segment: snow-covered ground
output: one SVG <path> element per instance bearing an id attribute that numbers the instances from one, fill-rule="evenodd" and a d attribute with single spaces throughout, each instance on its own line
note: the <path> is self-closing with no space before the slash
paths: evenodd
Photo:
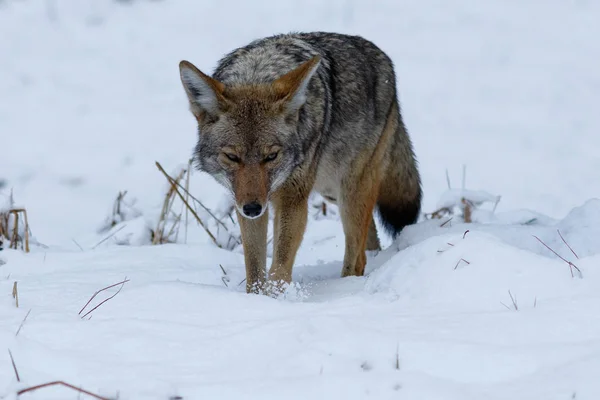
<path id="1" fill-rule="evenodd" d="M 556 400 L 600 398 L 600 117 L 596 109 L 600 101 L 600 4 L 592 1 L 442 0 L 405 1 L 220 1 L 0 0 L 0 210 L 13 189 L 15 204 L 27 208 L 34 241 L 30 254 L 5 248 L 0 253 L 0 344 L 12 352 L 22 381 L 17 383 L 7 350 L 0 350 L 0 398 L 12 398 L 18 389 L 59 379 L 107 397 L 126 399 L 210 398 L 229 399 L 319 398 Z M 487 200 L 501 194 L 501 201 L 473 212 L 474 224 L 461 223 L 459 217 L 425 221 L 406 229 L 396 243 L 384 239 L 385 250 L 370 256 L 366 277 L 339 279 L 344 237 L 333 206 L 324 217 L 314 207 L 294 271 L 295 285 L 280 299 L 245 294 L 243 258 L 239 246 L 230 251 L 219 249 L 191 219 L 186 244 L 182 227 L 178 244 L 147 245 L 148 232 L 155 227 L 167 184 L 153 162 L 158 161 L 172 174 L 189 160 L 196 130 L 178 78 L 177 62 L 185 58 L 209 72 L 222 54 L 257 37 L 294 30 L 330 30 L 363 35 L 379 44 L 395 61 L 404 116 L 415 145 L 424 184 L 424 213 L 460 200 L 464 163 L 469 198 Z M 208 177 L 194 172 L 190 185 L 192 193 L 216 212 L 224 210 L 224 191 Z M 109 232 L 101 231 L 117 193 L 125 189 L 136 210 Z M 128 278 L 117 295 L 82 320 L 78 314 L 95 291 Z M 21 397 L 32 399 L 77 399 L 78 393 L 65 389 L 41 389 Z M 82 315 L 120 288 L 99 293 Z M 10 294 L 18 281 L 19 308 Z M 554 255 L 536 236 L 577 268 Z M 447 191 L 446 172 L 448 168 L 452 190 Z"/>

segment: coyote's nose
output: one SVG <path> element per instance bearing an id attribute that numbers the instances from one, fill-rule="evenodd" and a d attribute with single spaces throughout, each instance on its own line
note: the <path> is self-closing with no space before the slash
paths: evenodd
<path id="1" fill-rule="evenodd" d="M 248 217 L 256 217 L 261 214 L 262 208 L 261 204 L 257 202 L 250 202 L 252 203 L 245 204 L 242 209 L 244 214 Z"/>

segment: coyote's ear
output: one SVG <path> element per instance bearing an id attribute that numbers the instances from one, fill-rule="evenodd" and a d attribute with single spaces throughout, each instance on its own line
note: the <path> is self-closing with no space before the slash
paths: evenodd
<path id="1" fill-rule="evenodd" d="M 213 115 L 217 114 L 221 106 L 225 104 L 225 100 L 223 92 L 225 88 L 224 84 L 208 76 L 201 71 L 189 62 L 184 60 L 180 62 L 179 67 L 181 80 L 189 99 L 192 111 L 195 114 L 206 112 Z"/>
<path id="2" fill-rule="evenodd" d="M 272 85 L 275 92 L 289 112 L 294 112 L 299 110 L 306 100 L 306 94 L 309 82 L 317 70 L 320 64 L 320 56 L 315 56 L 298 67 L 275 80 Z"/>

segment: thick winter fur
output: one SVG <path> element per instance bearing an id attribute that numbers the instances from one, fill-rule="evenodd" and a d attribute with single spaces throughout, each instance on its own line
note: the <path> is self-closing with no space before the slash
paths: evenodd
<path id="1" fill-rule="evenodd" d="M 379 244 L 372 211 L 377 208 L 383 225 L 394 238 L 406 225 L 416 222 L 420 209 L 421 183 L 411 142 L 403 123 L 397 98 L 395 75 L 392 62 L 386 54 L 372 43 L 360 37 L 317 32 L 279 35 L 255 41 L 226 55 L 219 63 L 211 78 L 186 61 L 180 63 L 181 78 L 199 127 L 199 137 L 195 154 L 199 169 L 209 173 L 230 190 L 235 199 L 242 233 L 247 275 L 247 292 L 258 292 L 265 288 L 268 202 L 274 205 L 274 256 L 268 276 L 270 284 L 291 281 L 293 264 L 306 227 L 309 195 L 313 189 L 339 205 L 346 242 L 342 276 L 363 275 L 366 262 L 365 250 L 378 248 Z"/>

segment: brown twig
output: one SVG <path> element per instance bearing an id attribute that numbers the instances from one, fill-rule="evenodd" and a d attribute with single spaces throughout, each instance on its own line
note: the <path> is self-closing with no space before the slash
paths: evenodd
<path id="1" fill-rule="evenodd" d="M 158 169 L 163 173 L 174 189 L 175 192 L 186 206 L 192 214 L 196 219 L 199 224 L 206 232 L 217 247 L 222 248 L 222 247 L 214 236 L 210 231 L 205 225 L 200 218 L 193 208 L 192 208 L 179 191 L 176 186 L 177 182 L 175 182 L 173 178 L 167 174 L 159 162 L 155 162 Z"/>
<path id="2" fill-rule="evenodd" d="M 449 219 L 440 225 L 440 227 L 443 227 L 450 222 L 453 218 L 454 217 L 450 217 Z"/>
<path id="3" fill-rule="evenodd" d="M 449 242 L 446 243 L 446 244 L 452 247 L 454 247 L 454 244 L 453 244 Z M 442 253 L 446 251 L 447 250 L 437 250 L 438 253 Z"/>
<path id="4" fill-rule="evenodd" d="M 61 385 L 66 387 L 77 391 L 81 393 L 86 394 L 96 399 L 101 400 L 112 400 L 106 397 L 100 396 L 62 381 L 54 381 L 34 386 L 23 389 L 17 392 L 17 397 L 25 393 L 30 392 L 47 387 L 52 386 Z"/>
<path id="5" fill-rule="evenodd" d="M 461 261 L 462 261 L 468 265 L 471 263 L 463 258 L 460 258 L 456 264 L 454 268 L 455 271 L 458 267 Z"/>
<path id="6" fill-rule="evenodd" d="M 19 333 L 23 326 L 31 311 L 31 309 L 30 309 L 25 316 L 20 325 L 17 331 L 16 332 L 15 337 L 18 336 Z"/>
<path id="7" fill-rule="evenodd" d="M 571 262 L 567 260 L 550 247 L 545 243 L 538 237 L 534 235 L 532 236 L 535 238 L 543 245 L 558 257 L 569 265 L 572 278 L 573 276 L 574 278 L 573 268 L 575 268 L 578 272 L 579 276 L 582 277 L 582 274 L 580 269 Z"/>
<path id="8" fill-rule="evenodd" d="M 121 285 L 121 286 L 117 292 L 111 296 L 100 303 L 95 307 L 81 317 L 82 319 L 96 309 L 102 304 L 116 296 L 121 290 L 124 284 L 129 281 L 126 277 L 123 281 L 116 283 L 101 289 L 95 292 L 92 296 L 79 312 L 78 315 L 82 315 L 81 314 L 84 310 L 99 293 L 108 289 L 112 288 L 116 286 Z"/>
<path id="9" fill-rule="evenodd" d="M 17 381 L 20 382 L 20 378 L 15 362 L 11 351 L 8 349 L 9 354 L 14 372 L 16 376 Z"/>
<path id="10" fill-rule="evenodd" d="M 152 245 L 161 244 L 169 241 L 173 230 L 177 225 L 177 221 L 174 222 L 171 231 L 165 235 L 165 231 L 169 215 L 169 211 L 171 211 L 175 198 L 175 186 L 172 181 L 179 182 L 183 177 L 185 170 L 182 170 L 179 174 L 173 181 L 169 180 L 170 184 L 169 190 L 166 193 L 162 208 L 157 224 L 156 228 L 153 232 Z"/>
<path id="11" fill-rule="evenodd" d="M 557 228 L 557 232 L 563 242 L 569 249 L 576 258 L 579 259 L 578 255 L 575 252 L 572 248 L 566 241 L 560 232 L 559 228 L 558 230 Z"/>
<path id="12" fill-rule="evenodd" d="M 449 208 L 447 207 L 443 207 L 429 214 L 425 213 L 425 218 L 429 217 L 429 219 L 440 219 L 445 215 L 453 215 L 453 211 Z"/>

